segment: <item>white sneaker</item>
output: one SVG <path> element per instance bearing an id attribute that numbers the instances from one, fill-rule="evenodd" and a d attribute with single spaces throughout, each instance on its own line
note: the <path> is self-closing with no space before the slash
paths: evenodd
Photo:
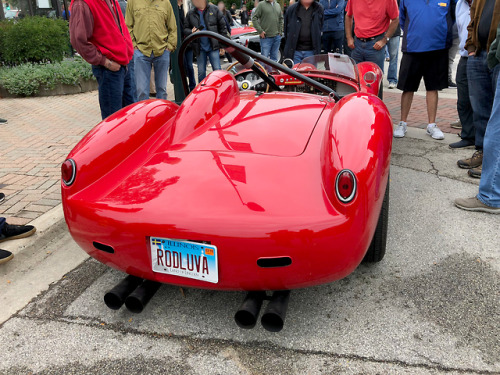
<path id="1" fill-rule="evenodd" d="M 396 129 L 395 129 L 393 134 L 395 138 L 400 138 L 404 137 L 407 131 L 407 124 L 406 122 L 400 121 Z"/>
<path id="2" fill-rule="evenodd" d="M 395 89 L 397 87 L 396 83 L 392 82 L 390 84 L 389 82 L 388 88 L 391 89 Z"/>
<path id="3" fill-rule="evenodd" d="M 427 134 L 431 136 L 434 139 L 438 140 L 442 140 L 444 139 L 444 135 L 440 129 L 438 128 L 436 124 L 429 124 L 427 127 Z"/>

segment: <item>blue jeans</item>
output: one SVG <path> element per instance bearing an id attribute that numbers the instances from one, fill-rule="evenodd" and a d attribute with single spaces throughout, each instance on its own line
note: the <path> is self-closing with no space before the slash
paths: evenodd
<path id="1" fill-rule="evenodd" d="M 124 88 L 125 88 L 126 67 L 122 66 L 117 72 L 113 72 L 100 65 L 95 67 L 95 64 L 92 68 L 93 73 L 98 83 L 98 92 L 101 115 L 103 120 L 123 107 Z"/>
<path id="2" fill-rule="evenodd" d="M 184 59 L 184 63 L 186 67 L 187 74 L 189 82 L 189 90 L 191 91 L 195 88 L 196 84 L 193 65 L 193 52 L 192 48 L 188 48 L 185 52 Z"/>
<path id="3" fill-rule="evenodd" d="M 133 103 L 137 102 L 137 97 L 135 77 L 134 60 L 132 59 L 128 65 L 124 83 L 124 92 L 122 100 L 122 106 L 125 107 Z"/>
<path id="4" fill-rule="evenodd" d="M 500 80 L 496 81 L 496 91 L 492 108 L 491 116 L 486 129 L 484 140 L 483 158 L 482 169 L 478 198 L 481 202 L 491 207 L 500 208 Z"/>
<path id="5" fill-rule="evenodd" d="M 282 36 L 278 35 L 274 37 L 272 37 L 260 38 L 261 54 L 265 57 L 269 58 L 274 61 L 278 61 L 278 53 L 280 46 L 281 41 L 281 37 Z"/>
<path id="6" fill-rule="evenodd" d="M 389 83 L 393 83 L 397 84 L 398 82 L 397 70 L 398 66 L 398 57 L 400 42 L 400 36 L 389 38 L 389 42 L 387 44 L 387 48 L 389 55 L 389 59 L 390 59 L 387 77 Z"/>
<path id="7" fill-rule="evenodd" d="M 294 64 L 298 64 L 304 59 L 307 57 L 314 56 L 314 51 L 310 50 L 312 51 L 295 51 L 294 54 L 293 58 Z"/>
<path id="8" fill-rule="evenodd" d="M 384 48 L 377 50 L 374 49 L 374 44 L 378 41 L 383 38 L 382 36 L 371 41 L 365 42 L 360 41 L 358 38 L 355 38 L 355 47 L 352 51 L 351 57 L 358 63 L 368 61 L 372 62 L 376 64 L 384 71 L 385 52 Z"/>
<path id="9" fill-rule="evenodd" d="M 207 57 L 209 59 L 213 70 L 220 70 L 221 68 L 220 61 L 219 50 L 213 50 L 208 52 L 201 50 L 197 57 L 198 73 L 198 82 L 201 82 L 206 76 Z"/>
<path id="10" fill-rule="evenodd" d="M 149 99 L 151 70 L 152 66 L 154 67 L 156 92 L 156 99 L 167 99 L 167 91 L 166 91 L 170 61 L 170 52 L 167 50 L 160 56 L 155 57 L 153 53 L 148 57 L 138 50 L 134 50 L 134 59 L 137 94 L 138 101 Z"/>
<path id="11" fill-rule="evenodd" d="M 344 30 L 338 31 L 329 31 L 323 32 L 321 38 L 322 46 L 324 53 L 332 52 L 337 53 L 342 53 L 342 48 L 344 37 Z"/>
<path id="12" fill-rule="evenodd" d="M 461 138 L 473 142 L 475 141 L 475 130 L 473 118 L 473 110 L 471 104 L 469 93 L 469 86 L 467 74 L 468 57 L 461 56 L 458 65 L 456 74 L 457 94 L 457 110 L 462 127 L 461 133 Z"/>

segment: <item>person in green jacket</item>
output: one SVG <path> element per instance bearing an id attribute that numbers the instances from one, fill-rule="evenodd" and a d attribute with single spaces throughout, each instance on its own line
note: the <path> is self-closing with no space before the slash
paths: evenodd
<path id="1" fill-rule="evenodd" d="M 467 198 L 460 198 L 455 200 L 455 205 L 463 210 L 485 212 L 495 214 L 500 214 L 500 79 L 497 78 L 495 96 L 491 113 L 489 120 L 487 124 L 483 144 L 483 151 L 482 170 L 479 188 L 479 192 L 475 197 Z M 495 76 L 500 69 L 500 49 L 497 47 L 500 42 L 500 24 L 497 30 L 496 38 L 491 45 L 487 57 L 488 66 Z"/>
<path id="2" fill-rule="evenodd" d="M 261 53 L 262 55 L 275 61 L 278 61 L 278 53 L 283 32 L 283 13 L 280 4 L 275 0 L 266 0 L 264 1 L 260 1 L 252 17 L 253 26 L 258 32 L 260 37 Z"/>

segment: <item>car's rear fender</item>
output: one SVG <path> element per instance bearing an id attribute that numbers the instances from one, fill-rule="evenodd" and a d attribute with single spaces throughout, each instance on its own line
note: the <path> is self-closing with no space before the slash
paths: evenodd
<path id="1" fill-rule="evenodd" d="M 321 149 L 321 166 L 322 178 L 326 194 L 337 211 L 346 214 L 350 208 L 354 210 L 358 207 L 370 208 L 364 211 L 371 216 L 367 225 L 374 228 L 381 206 L 388 179 L 392 141 L 392 122 L 390 114 L 383 102 L 375 96 L 358 92 L 340 100 L 335 106 L 330 114 Z M 353 172 L 356 180 L 356 193 L 352 201 L 348 203 L 342 203 L 336 194 L 335 188 L 337 176 L 344 168 Z"/>
<path id="2" fill-rule="evenodd" d="M 361 92 L 372 94 L 381 97 L 380 93 L 381 89 L 381 85 L 383 81 L 383 73 L 379 66 L 372 62 L 362 62 L 357 64 L 358 71 L 359 75 L 360 91 Z"/>
<path id="3" fill-rule="evenodd" d="M 76 166 L 76 177 L 74 182 L 70 187 L 63 185 L 63 190 L 76 192 L 91 185 L 109 172 L 128 158 L 160 129 L 168 132 L 172 124 L 174 116 L 179 107 L 174 103 L 164 100 L 147 100 L 127 106 L 104 120 L 90 131 L 75 147 L 66 158 L 74 159 Z"/>

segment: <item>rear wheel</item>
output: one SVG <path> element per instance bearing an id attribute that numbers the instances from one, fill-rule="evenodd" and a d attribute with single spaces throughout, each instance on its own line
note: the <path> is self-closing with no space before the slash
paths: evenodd
<path id="1" fill-rule="evenodd" d="M 384 257 L 386 251 L 387 233 L 388 226 L 389 206 L 389 178 L 386 189 L 382 206 L 377 225 L 372 241 L 368 250 L 362 262 L 365 263 L 371 263 L 380 262 Z"/>

